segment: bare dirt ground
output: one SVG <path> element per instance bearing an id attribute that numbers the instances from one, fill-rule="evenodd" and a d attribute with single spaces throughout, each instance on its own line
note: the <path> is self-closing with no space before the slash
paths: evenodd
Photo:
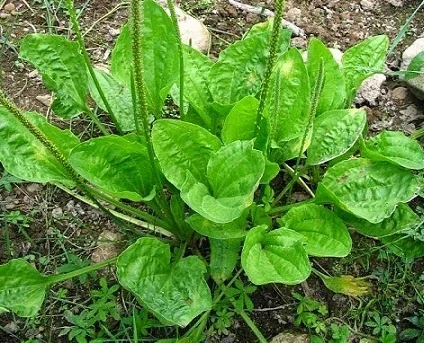
<path id="1" fill-rule="evenodd" d="M 99 234 L 106 229 L 116 231 L 114 225 L 96 211 L 53 186 L 18 183 L 8 186 L 8 176 L 0 169 L 0 230 L 0 264 L 12 258 L 24 257 L 35 264 L 41 272 L 55 272 L 57 267 L 69 262 L 69 254 L 89 260 Z M 399 259 L 380 256 L 379 242 L 357 236 L 352 256 L 339 260 L 316 260 L 320 265 L 335 273 L 362 276 L 375 273 L 374 294 L 359 300 L 329 293 L 316 278 L 312 277 L 300 287 L 266 286 L 252 296 L 255 307 L 252 317 L 266 337 L 271 337 L 286 329 L 294 329 L 296 306 L 291 293 L 296 291 L 318 299 L 327 305 L 331 315 L 362 331 L 360 313 L 362 308 L 377 306 L 379 311 L 391 317 L 399 329 L 405 326 L 404 318 L 414 313 L 420 305 L 414 299 L 416 284 L 408 284 L 405 280 L 418 280 L 423 271 L 423 259 L 410 264 L 407 271 L 397 270 Z M 8 16 L 0 16 L 0 63 L 2 87 L 13 100 L 24 109 L 42 113 L 59 126 L 72 129 L 87 138 L 95 132 L 90 122 L 82 118 L 66 122 L 54 116 L 46 105 L 50 93 L 44 86 L 39 75 L 33 71 L 33 67 L 20 60 L 18 55 L 20 39 L 28 33 L 41 32 L 69 35 L 69 26 L 64 8 L 59 1 L 14 1 L 15 11 Z M 319 37 L 329 46 L 343 50 L 372 35 L 386 34 L 393 39 L 405 21 L 421 1 L 404 1 L 399 8 L 384 0 L 369 1 L 314 0 L 310 1 L 286 1 L 287 19 L 303 29 L 308 37 Z M 67 336 L 59 337 L 59 333 L 70 323 L 63 316 L 65 309 L 74 309 L 75 304 L 86 304 L 90 290 L 99 286 L 93 283 L 67 283 L 53 290 L 53 297 L 48 299 L 40 317 L 29 320 L 20 319 L 11 315 L 0 315 L 0 342 L 68 342 Z M 266 18 L 239 10 L 223 0 L 181 0 L 180 7 L 201 20 L 209 29 L 212 35 L 211 56 L 217 57 L 220 50 L 239 37 L 252 25 Z M 76 7 L 81 9 L 81 22 L 84 29 L 89 31 L 85 37 L 93 62 L 106 64 L 120 28 L 127 18 L 126 6 L 118 1 L 76 1 Z M 407 90 L 404 96 L 393 96 L 393 90 L 404 85 L 394 78 L 388 78 L 374 104 L 363 103 L 367 108 L 371 130 L 398 129 L 408 132 L 423 126 L 424 103 Z M 424 11 L 420 11 L 409 29 L 405 38 L 388 60 L 388 67 L 394 71 L 400 69 L 401 51 L 423 33 Z M 255 338 L 239 319 L 217 342 L 255 342 Z M 253 0 L 248 3 L 273 10 L 273 0 Z M 390 283 L 381 276 L 385 269 L 395 273 L 397 278 Z M 64 305 L 57 293 L 64 288 L 71 303 Z M 306 38 L 295 38 L 293 44 L 300 48 L 306 47 Z M 108 323 L 110 331 L 117 330 L 117 324 L 112 320 Z M 114 275 L 112 271 L 107 277 L 110 283 L 114 283 Z M 121 292 L 118 296 L 121 302 L 129 296 Z M 352 342 L 357 342 L 362 335 L 354 335 Z M 407 272 L 411 275 L 397 275 Z"/>

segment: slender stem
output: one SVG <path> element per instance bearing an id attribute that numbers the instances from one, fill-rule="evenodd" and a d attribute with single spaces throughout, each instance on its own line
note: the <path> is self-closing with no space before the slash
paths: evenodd
<path id="1" fill-rule="evenodd" d="M 182 119 L 184 116 L 184 62 L 183 45 L 176 12 L 174 2 L 174 0 L 167 0 L 167 4 L 169 9 L 171 18 L 174 28 L 177 40 L 179 57 L 180 65 L 180 77 L 179 94 L 180 92 L 179 98 L 180 118 Z"/>
<path id="2" fill-rule="evenodd" d="M 66 0 L 66 5 L 69 12 L 71 22 L 83 55 L 85 63 L 88 69 L 89 73 L 100 96 L 115 126 L 120 133 L 122 132 L 119 124 L 116 119 L 116 117 L 103 91 L 97 78 L 90 60 L 84 41 L 78 21 L 76 15 L 74 7 L 73 0 Z M 103 126 L 97 118 L 92 114 L 88 113 L 90 117 L 99 127 L 106 136 L 108 133 L 107 129 L 102 130 L 98 123 Z M 94 116 L 97 120 L 95 122 Z"/>
<path id="3" fill-rule="evenodd" d="M 117 256 L 113 258 L 109 259 L 95 264 L 84 267 L 80 269 L 76 270 L 63 274 L 49 276 L 49 283 L 52 284 L 65 281 L 72 278 L 92 272 L 106 267 L 112 264 L 115 264 L 117 260 Z"/>
<path id="4" fill-rule="evenodd" d="M 102 133 L 102 134 L 106 136 L 110 134 L 110 133 L 93 112 L 90 108 L 86 107 L 85 112 L 88 116 L 94 123 L 99 129 Z"/>
<path id="5" fill-rule="evenodd" d="M 266 343 L 268 342 L 266 338 L 263 335 L 255 324 L 246 313 L 243 309 L 239 313 L 240 315 L 249 327 L 259 340 L 260 343 Z"/>
<path id="6" fill-rule="evenodd" d="M 261 88 L 260 97 L 260 101 L 258 109 L 256 121 L 255 136 L 262 130 L 262 120 L 263 114 L 265 107 L 265 103 L 267 96 L 269 88 L 271 75 L 274 67 L 277 55 L 277 47 L 280 36 L 284 5 L 285 1 L 283 0 L 276 0 L 275 9 L 275 14 L 272 31 L 270 43 L 270 52 L 268 60 L 263 83 Z"/>
<path id="7" fill-rule="evenodd" d="M 294 175 L 292 170 L 290 173 L 292 175 L 292 179 L 289 182 L 284 188 L 277 196 L 274 200 L 272 204 L 272 207 L 276 205 L 291 188 L 293 185 L 299 178 L 308 168 L 309 167 L 305 167 L 296 175 Z"/>
<path id="8" fill-rule="evenodd" d="M 157 190 L 158 202 L 164 215 L 174 221 L 175 229 L 178 230 L 178 237 L 184 236 L 180 227 L 174 218 L 167 202 L 159 172 L 157 168 L 148 120 L 148 111 L 143 64 L 143 51 L 142 47 L 143 31 L 142 27 L 144 16 L 143 0 L 131 0 L 131 17 L 132 41 L 133 63 L 134 85 L 136 97 L 136 108 L 134 113 L 134 117 L 136 126 L 136 131 L 139 136 L 144 135 L 147 145 L 148 154 L 155 179 Z"/>

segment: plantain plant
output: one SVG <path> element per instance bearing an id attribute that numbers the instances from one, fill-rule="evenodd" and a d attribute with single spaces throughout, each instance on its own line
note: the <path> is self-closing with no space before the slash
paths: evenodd
<path id="1" fill-rule="evenodd" d="M 386 131 L 367 139 L 367 119 L 364 109 L 351 108 L 356 92 L 364 79 L 383 70 L 389 39 L 383 35 L 369 38 L 344 52 L 341 63 L 336 61 L 327 47 L 317 38 L 310 39 L 305 58 L 297 48 L 289 47 L 291 32 L 281 28 L 284 1 L 276 0 L 276 19 L 252 27 L 242 39 L 228 46 L 215 62 L 195 49 L 181 43 L 172 6 L 171 17 L 153 0 L 132 0 L 129 24 L 124 25 L 112 53 L 109 72 L 91 65 L 76 18 L 71 0 L 66 0 L 76 36 L 75 42 L 58 35 L 34 34 L 26 36 L 21 43 L 20 57 L 37 67 L 47 87 L 56 93 L 52 108 L 56 115 L 68 119 L 87 114 L 99 128 L 99 136 L 82 141 L 70 131 L 56 128 L 38 113 L 22 111 L 0 91 L 0 160 L 7 173 L 24 180 L 57 185 L 105 212 L 124 230 L 133 230 L 140 237 L 116 258 L 66 274 L 42 275 L 24 259 L 14 259 L 0 267 L 0 309 L 26 317 L 35 315 L 41 308 L 46 291 L 53 284 L 115 263 L 120 284 L 135 295 L 140 302 L 165 324 L 191 327 L 185 335 L 193 341 L 198 340 L 212 309 L 243 271 L 254 285 L 277 283 L 292 285 L 305 281 L 313 270 L 309 257 L 345 257 L 351 252 L 352 242 L 348 227 L 366 236 L 378 238 L 403 257 L 416 258 L 424 255 L 424 243 L 413 234 L 422 222 L 407 203 L 423 192 L 424 153 L 419 143 L 400 132 Z M 170 94 L 179 110 L 179 119 L 166 118 L 163 105 Z M 342 287 L 349 283 L 317 273 L 333 290 L 355 295 Z M 109 117 L 114 129 L 105 126 L 90 107 L 89 96 Z M 262 341 L 266 341 L 241 307 L 238 312 Z M 207 238 L 210 247 L 199 253 L 196 248 L 198 240 Z M 307 195 L 305 200 L 295 202 L 294 187 Z"/>

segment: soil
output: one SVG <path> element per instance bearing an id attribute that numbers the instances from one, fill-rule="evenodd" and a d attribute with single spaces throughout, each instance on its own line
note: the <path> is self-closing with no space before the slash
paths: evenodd
<path id="1" fill-rule="evenodd" d="M 115 225 L 97 211 L 54 186 L 15 183 L 10 191 L 0 184 L 0 263 L 4 263 L 11 258 L 24 257 L 35 264 L 41 272 L 55 272 L 57 267 L 65 263 L 69 253 L 89 259 L 100 233 L 105 230 L 117 231 Z M 31 32 L 47 32 L 70 35 L 64 9 L 60 2 L 15 0 L 16 13 L 6 19 L 0 19 L 0 63 L 2 88 L 23 109 L 45 114 L 49 120 L 64 128 L 69 128 L 83 136 L 91 136 L 96 133 L 90 122 L 80 117 L 69 122 L 54 116 L 46 105 L 39 101 L 40 96 L 46 99 L 51 95 L 31 66 L 20 60 L 18 55 L 20 39 Z M 303 49 L 306 45 L 306 38 L 318 37 L 329 46 L 343 50 L 372 35 L 387 34 L 392 41 L 404 23 L 421 1 L 404 1 L 400 7 L 392 6 L 391 1 L 329 0 L 286 1 L 286 18 L 304 30 L 307 37 L 295 37 L 292 44 Z M 421 305 L 408 299 L 414 298 L 416 284 L 404 284 L 397 298 L 393 299 L 394 290 L 388 291 L 380 276 L 374 282 L 374 295 L 359 300 L 329 292 L 316 277 L 296 287 L 268 286 L 261 288 L 251 297 L 256 307 L 251 316 L 264 335 L 269 339 L 285 329 L 300 330 L 294 326 L 296 303 L 290 294 L 298 292 L 315 298 L 328 305 L 330 316 L 354 326 L 362 321 L 351 317 L 376 299 L 385 300 L 379 304 L 381 313 L 396 317 L 398 330 L 405 325 L 404 318 L 413 314 Z M 212 35 L 211 56 L 216 59 L 224 47 L 238 38 L 252 25 L 266 18 L 239 10 L 223 0 L 181 0 L 180 7 L 199 19 L 209 28 Z M 91 0 L 87 1 L 76 1 L 76 8 L 82 9 L 80 19 L 84 30 L 91 29 L 85 37 L 91 58 L 95 64 L 107 64 L 120 27 L 127 19 L 127 8 L 118 1 Z M 422 126 L 424 105 L 408 91 L 405 98 L 393 98 L 393 89 L 403 86 L 396 78 L 388 78 L 375 104 L 365 103 L 371 130 L 376 132 L 385 129 L 402 130 L 408 133 Z M 0 342 L 26 342 L 67 342 L 66 337 L 59 337 L 59 333 L 68 323 L 63 317 L 63 311 L 57 301 L 49 298 L 43 310 L 44 315 L 34 320 L 25 320 L 9 315 L 0 315 Z M 400 259 L 386 259 L 380 256 L 379 242 L 357 236 L 352 256 L 340 260 L 317 259 L 314 263 L 333 273 L 363 276 L 377 270 L 391 269 Z M 399 70 L 402 50 L 423 33 L 424 11 L 420 11 L 408 31 L 405 38 L 390 57 L 387 66 L 393 71 Z M 256 338 L 239 318 L 235 320 L 227 335 L 211 337 L 212 342 L 255 342 Z M 65 287 L 72 302 L 83 303 L 87 301 L 90 284 L 66 283 Z M 20 211 L 28 221 L 24 226 L 6 223 L 5 216 L 13 211 Z M 422 273 L 424 260 L 420 259 L 409 265 L 409 273 L 418 277 Z M 273 0 L 251 0 L 249 4 L 273 10 Z M 113 284 L 114 276 L 112 271 L 106 276 Z M 358 342 L 361 334 L 353 336 L 352 342 Z M 373 8 L 369 10 L 366 3 L 371 3 Z M 0 1 L 0 10 L 5 2 Z M 52 290 L 57 295 L 58 287 Z M 126 296 L 123 291 L 119 298 Z"/>

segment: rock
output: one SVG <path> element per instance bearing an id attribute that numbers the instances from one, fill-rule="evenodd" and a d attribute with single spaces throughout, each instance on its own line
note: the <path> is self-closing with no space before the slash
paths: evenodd
<path id="1" fill-rule="evenodd" d="M 402 7 L 404 4 L 404 0 L 387 0 L 387 2 L 391 4 L 393 6 L 398 7 Z"/>
<path id="2" fill-rule="evenodd" d="M 47 94 L 48 95 L 42 95 L 36 96 L 36 100 L 38 101 L 47 107 L 50 107 L 52 100 L 51 96 Z"/>
<path id="3" fill-rule="evenodd" d="M 297 48 L 304 49 L 305 49 L 307 45 L 307 41 L 306 38 L 300 37 L 296 37 L 291 40 L 291 45 Z"/>
<path id="4" fill-rule="evenodd" d="M 52 217 L 56 219 L 59 219 L 63 217 L 63 212 L 62 208 L 58 207 L 55 207 L 52 211 Z"/>
<path id="5" fill-rule="evenodd" d="M 374 9 L 377 4 L 375 1 L 366 0 L 362 0 L 360 3 L 362 8 L 366 11 L 370 11 Z"/>
<path id="6" fill-rule="evenodd" d="M 418 108 L 413 104 L 410 105 L 404 109 L 399 111 L 400 112 L 402 121 L 405 122 L 409 123 L 423 118 L 423 114 L 419 112 Z"/>
<path id="7" fill-rule="evenodd" d="M 408 80 L 406 82 L 408 86 L 417 98 L 421 100 L 424 100 L 424 75 L 420 75 L 416 77 Z M 422 68 L 421 71 L 424 71 L 424 68 Z"/>
<path id="8" fill-rule="evenodd" d="M 16 8 L 16 6 L 12 3 L 6 3 L 8 4 L 4 5 L 3 10 L 10 13 L 11 12 L 15 10 Z"/>
<path id="9" fill-rule="evenodd" d="M 377 105 L 377 100 L 381 93 L 381 88 L 382 84 L 386 81 L 386 76 L 383 74 L 376 74 L 363 81 L 358 91 L 355 101 L 358 105 L 367 102 L 372 106 Z"/>
<path id="10" fill-rule="evenodd" d="M 0 19 L 7 19 L 11 17 L 12 16 L 8 13 L 2 12 L 0 14 Z"/>
<path id="11" fill-rule="evenodd" d="M 9 13 L 13 16 L 16 16 L 20 13 L 15 10 L 13 10 Z"/>
<path id="12" fill-rule="evenodd" d="M 297 24 L 299 24 L 300 21 L 302 17 L 302 13 L 301 9 L 294 7 L 292 8 L 290 8 L 285 14 L 285 19 L 290 22 Z"/>
<path id="13" fill-rule="evenodd" d="M 34 70 L 29 73 L 28 72 L 28 77 L 32 79 L 33 78 L 35 78 L 39 76 L 39 74 L 38 70 L 34 69 L 36 70 Z"/>
<path id="14" fill-rule="evenodd" d="M 402 56 L 402 60 L 401 69 L 405 71 L 408 67 L 412 59 L 421 52 L 424 51 L 424 38 L 419 38 L 416 40 L 403 52 Z"/>
<path id="15" fill-rule="evenodd" d="M 43 186 L 40 184 L 34 183 L 30 183 L 32 184 L 27 185 L 26 189 L 28 193 L 36 193 L 42 190 Z"/>
<path id="16" fill-rule="evenodd" d="M 341 50 L 334 48 L 329 48 L 330 51 L 333 57 L 338 64 L 341 65 L 342 61 L 343 53 Z"/>
<path id="17" fill-rule="evenodd" d="M 206 27 L 202 22 L 188 14 L 180 8 L 176 7 L 175 6 L 182 42 L 187 45 L 190 45 L 198 50 L 202 52 L 206 52 L 209 50 L 211 43 L 211 37 L 210 33 Z M 156 0 L 167 12 L 169 15 L 169 11 L 167 8 L 167 4 L 166 0 Z"/>
<path id="18" fill-rule="evenodd" d="M 91 262 L 96 263 L 101 262 L 114 257 L 118 256 L 121 250 L 118 243 L 122 240 L 122 236 L 118 233 L 112 232 L 113 231 L 104 230 L 99 236 L 97 240 L 97 246 L 94 250 L 91 256 Z"/>
<path id="19" fill-rule="evenodd" d="M 10 322 L 4 326 L 4 330 L 7 332 L 12 334 L 16 334 L 19 330 L 18 326 L 17 326 L 16 322 Z"/>
<path id="20" fill-rule="evenodd" d="M 391 92 L 391 98 L 394 100 L 399 100 L 401 101 L 406 99 L 408 95 L 408 89 L 405 87 L 395 87 Z"/>
<path id="21" fill-rule="evenodd" d="M 310 343 L 311 341 L 309 335 L 305 334 L 293 333 L 281 333 L 272 339 L 270 343 Z"/>
<path id="22" fill-rule="evenodd" d="M 115 37 L 119 35 L 120 33 L 120 29 L 110 28 L 112 29 L 109 29 L 108 33 L 113 37 Z"/>

